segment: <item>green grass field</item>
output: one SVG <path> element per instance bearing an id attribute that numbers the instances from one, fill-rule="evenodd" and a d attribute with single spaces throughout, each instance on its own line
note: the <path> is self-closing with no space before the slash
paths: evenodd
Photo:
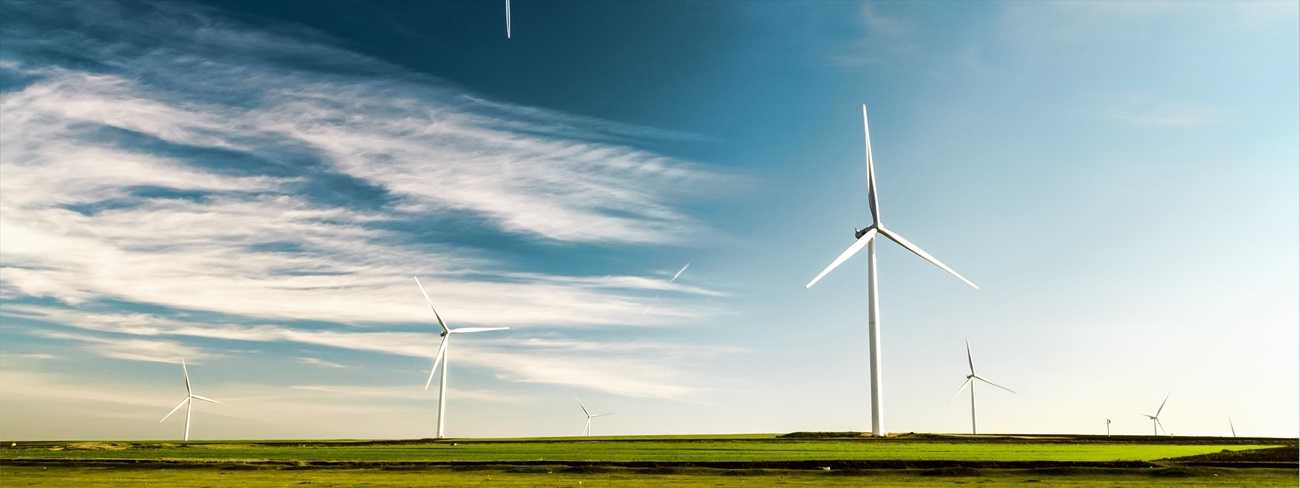
<path id="1" fill-rule="evenodd" d="M 977 486 L 987 488 L 1018 486 L 1049 487 L 1297 487 L 1295 470 L 1275 469 L 1189 469 L 1167 468 L 1144 470 L 1120 469 L 1078 469 L 935 471 L 897 470 L 819 471 L 758 470 L 573 468 L 564 466 L 519 468 L 486 467 L 478 468 L 443 468 L 412 470 L 358 469 L 274 469 L 252 470 L 66 467 L 0 466 L 0 485 L 10 487 L 95 487 L 128 486 L 202 487 L 238 486 L 254 488 L 289 486 L 443 487 L 480 486 L 507 487 L 638 487 L 651 486 L 696 487 L 833 486 L 858 487 L 960 487 Z"/>
<path id="2" fill-rule="evenodd" d="M 1295 440 L 1187 439 L 1185 444 L 1164 439 L 1049 438 L 936 436 L 881 439 L 841 438 L 781 438 L 774 435 L 679 436 L 578 439 L 474 439 L 435 441 L 314 441 L 165 443 L 161 442 L 63 442 L 6 444 L 0 448 L 0 486 L 285 486 L 644 486 L 651 483 L 678 486 L 953 486 L 974 484 L 993 486 L 1294 486 L 1300 481 L 1295 468 L 1257 468 L 1209 467 L 1161 460 L 1200 455 L 1239 457 L 1263 448 L 1295 447 Z M 1288 451 L 1268 458 L 1294 463 Z"/>
<path id="3" fill-rule="evenodd" d="M 82 443 L 64 447 L 12 449 L 4 450 L 4 457 L 10 459 L 104 460 L 109 459 L 202 461 L 207 462 L 237 461 L 408 462 L 625 462 L 764 462 L 834 460 L 873 461 L 883 460 L 1008 461 L 1076 461 L 1080 462 L 1145 461 L 1267 446 L 1216 445 L 1107 445 L 1085 444 L 875 443 L 823 441 L 670 441 L 648 442 L 598 441 L 594 442 L 469 442 L 404 445 L 358 445 L 343 443 L 324 445 L 285 446 L 230 443 L 209 444 L 205 443 L 175 444 Z"/>

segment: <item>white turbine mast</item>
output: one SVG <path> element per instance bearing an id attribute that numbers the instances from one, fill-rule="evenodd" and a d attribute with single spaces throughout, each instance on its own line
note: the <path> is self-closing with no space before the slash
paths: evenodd
<path id="1" fill-rule="evenodd" d="M 976 411 L 974 385 L 974 380 L 978 380 L 988 384 L 1005 390 L 1014 394 L 1017 393 L 1008 388 L 976 374 L 973 367 L 973 360 L 971 354 L 968 337 L 966 337 L 966 349 L 970 371 L 970 375 L 967 375 L 966 380 L 948 401 L 950 402 L 965 389 L 969 386 L 971 395 L 971 410 L 972 434 L 977 434 L 976 419 Z"/>
<path id="2" fill-rule="evenodd" d="M 883 226 L 878 201 L 866 108 L 863 104 L 864 131 L 866 142 L 867 184 L 872 225 L 861 231 L 855 230 L 856 241 L 810 282 L 805 287 L 810 288 L 831 271 L 866 246 L 868 255 L 868 301 L 871 378 L 872 430 L 874 436 L 885 436 L 883 405 L 882 364 L 879 305 L 878 301 L 875 244 L 877 235 L 882 235 L 975 288 L 979 289 L 976 285 L 896 233 Z"/>
<path id="3" fill-rule="evenodd" d="M 192 404 L 194 399 L 220 404 L 221 402 L 202 396 L 193 393 L 186 365 L 184 359 L 181 359 L 187 393 L 187 397 L 165 416 L 161 419 L 159 423 L 163 422 L 183 406 L 186 406 L 186 417 L 184 435 L 184 440 L 188 442 L 190 435 L 190 431 L 192 408 Z"/>
<path id="4" fill-rule="evenodd" d="M 579 398 L 575 396 L 575 397 L 587 418 L 583 433 L 584 436 L 590 437 L 592 428 L 592 419 L 598 417 L 613 415 L 613 412 L 608 413 L 594 414 L 590 413 L 588 409 L 587 410 Z"/>
<path id="5" fill-rule="evenodd" d="M 1159 430 L 1165 430 L 1159 419 L 1159 416 L 1163 409 L 1171 393 L 1170 391 L 1154 415 L 1151 415 L 1135 412 L 1139 415 L 1147 417 L 1153 422 L 1153 435 L 1158 436 L 1159 434 Z"/>
<path id="6" fill-rule="evenodd" d="M 452 334 L 473 333 L 508 329 L 510 327 L 470 327 L 454 329 L 450 329 L 440 316 L 433 303 L 417 277 L 414 278 L 434 314 L 442 330 L 440 334 L 442 340 L 434 361 L 430 376 L 426 384 L 425 390 L 427 391 L 438 368 L 442 366 L 442 374 L 440 380 L 438 417 L 437 426 L 437 438 L 444 439 L 444 421 L 447 381 L 447 363 L 449 339 Z"/>

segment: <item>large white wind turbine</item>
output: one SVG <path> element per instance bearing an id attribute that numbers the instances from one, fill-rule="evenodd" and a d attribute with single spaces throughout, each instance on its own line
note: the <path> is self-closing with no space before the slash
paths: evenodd
<path id="1" fill-rule="evenodd" d="M 583 431 L 583 436 L 590 436 L 591 434 L 592 419 L 598 417 L 610 415 L 614 415 L 611 413 L 591 414 L 582 403 L 580 399 L 575 396 L 575 397 L 587 418 L 586 424 Z"/>
<path id="2" fill-rule="evenodd" d="M 442 368 L 442 374 L 440 380 L 437 431 L 437 438 L 444 438 L 444 417 L 447 382 L 447 361 L 449 337 L 453 334 L 469 333 L 502 330 L 508 329 L 508 327 L 471 327 L 455 329 L 450 329 L 440 316 L 427 293 L 423 288 L 417 277 L 414 279 L 432 310 L 442 330 L 441 334 L 442 340 L 433 365 L 430 376 L 426 384 L 425 390 L 427 391 L 440 364 Z"/>
<path id="3" fill-rule="evenodd" d="M 192 403 L 194 399 L 220 404 L 220 402 L 209 398 L 194 394 L 192 391 L 187 369 L 184 359 L 181 358 L 185 380 L 185 384 L 187 391 L 187 397 L 180 403 L 159 422 L 161 423 L 168 418 L 183 406 L 186 406 L 186 416 L 184 436 L 185 441 L 189 440 L 190 427 L 191 423 Z"/>
<path id="4" fill-rule="evenodd" d="M 1155 415 L 1151 415 L 1135 412 L 1139 415 L 1147 417 L 1153 421 L 1153 435 L 1159 435 L 1157 428 L 1160 430 L 1164 430 L 1162 423 L 1159 420 L 1159 416 L 1163 409 L 1171 393 L 1169 393 L 1164 400 L 1158 409 Z"/>
<path id="5" fill-rule="evenodd" d="M 885 228 L 882 223 L 879 209 L 866 108 L 863 104 L 864 130 L 866 142 L 867 183 L 870 210 L 873 224 L 863 230 L 855 232 L 856 241 L 825 269 L 806 285 L 808 289 L 831 271 L 863 248 L 867 247 L 868 259 L 868 293 L 872 420 L 872 431 L 875 436 L 885 436 L 882 390 L 882 363 L 879 307 L 877 291 L 877 280 L 875 246 L 876 236 L 882 235 L 976 288 L 977 286 L 898 234 Z"/>
<path id="6" fill-rule="evenodd" d="M 968 336 L 966 339 L 966 347 L 968 358 L 968 364 L 970 369 L 970 373 L 966 378 L 966 380 L 956 392 L 949 400 L 949 402 L 962 392 L 968 386 L 970 387 L 971 399 L 972 434 L 977 434 L 976 419 L 976 412 L 974 386 L 974 380 L 979 380 L 996 387 L 1003 389 L 1012 393 L 1017 393 L 1010 389 L 978 375 L 974 371 Z"/>

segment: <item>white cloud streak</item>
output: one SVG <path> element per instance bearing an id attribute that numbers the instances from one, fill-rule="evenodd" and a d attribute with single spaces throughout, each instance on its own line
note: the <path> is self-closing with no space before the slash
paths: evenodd
<path id="1" fill-rule="evenodd" d="M 740 348 L 720 346 L 703 347 L 654 342 L 604 342 L 549 338 L 463 338 L 454 342 L 456 367 L 470 366 L 495 372 L 498 378 L 509 381 L 563 385 L 630 396 L 684 400 L 708 386 L 689 372 L 705 358 L 741 352 Z M 89 313 L 49 307 L 16 305 L 5 308 L 5 316 L 58 323 L 99 333 L 124 334 L 127 338 L 115 338 L 42 330 L 34 333 L 41 337 L 79 342 L 88 350 L 104 357 L 141 361 L 176 362 L 179 357 L 208 358 L 212 354 L 172 341 L 157 338 L 165 336 L 261 342 L 290 342 L 348 350 L 372 352 L 427 359 L 435 353 L 438 340 L 436 333 L 392 332 L 360 332 L 352 330 L 304 330 L 278 325 L 216 325 L 139 313 Z M 325 362 L 302 361 L 307 364 L 325 366 Z"/>
<path id="2" fill-rule="evenodd" d="M 723 292 L 632 276 L 570 276 L 531 271 L 515 257 L 496 255 L 502 244 L 612 246 L 670 244 L 710 233 L 705 225 L 677 208 L 678 203 L 712 191 L 734 179 L 706 166 L 637 149 L 632 142 L 649 139 L 699 140 L 692 135 L 483 100 L 434 80 L 330 45 L 321 34 L 289 26 L 254 31 L 200 6 L 174 4 L 135 6 L 105 2 L 7 4 L 0 68 L 13 83 L 0 96 L 0 277 L 5 316 L 102 333 L 89 335 L 30 325 L 32 336 L 73 343 L 104 358 L 175 363 L 177 357 L 216 357 L 214 352 L 173 339 L 286 342 L 415 357 L 432 354 L 433 333 L 376 331 L 376 325 L 433 323 L 410 276 L 419 275 L 451 324 L 523 326 L 655 325 L 723 313 L 709 302 Z M 568 384 L 638 396 L 681 397 L 697 390 L 683 381 L 683 369 L 575 344 L 521 352 L 468 339 L 458 346 L 458 363 L 482 367 L 515 381 Z M 652 318 L 639 315 L 649 291 L 672 290 L 680 296 Z M 574 353 L 604 360 L 599 368 L 574 366 Z M 675 346 L 640 348 L 637 354 L 671 356 Z M 329 368 L 339 364 L 303 357 L 304 364 Z M 156 313 L 131 313 L 144 304 Z M 76 19 L 95 19 L 90 30 Z"/>
<path id="3" fill-rule="evenodd" d="M 440 244 L 467 220 L 496 229 L 494 238 L 605 244 L 665 244 L 708 230 L 670 203 L 726 178 L 704 167 L 608 142 L 609 137 L 687 137 L 680 134 L 483 101 L 375 61 L 325 45 L 245 29 L 205 11 L 160 5 L 146 16 L 164 30 L 133 37 L 134 24 L 118 5 L 67 4 L 98 20 L 102 39 L 61 29 L 43 44 L 15 29 L 8 34 L 3 68 L 34 80 L 0 98 L 0 247 L 4 254 L 3 286 L 21 296 L 55 298 L 70 304 L 109 299 L 261 318 L 357 322 L 427 321 L 408 276 L 425 275 L 435 298 L 460 322 L 519 326 L 654 323 L 637 318 L 641 293 L 664 285 L 632 276 L 572 277 L 513 271 L 478 248 Z M 95 73 L 43 64 L 45 44 L 71 46 L 111 68 Z M 345 183 L 331 194 L 303 190 L 325 176 Z M 318 72 L 319 59 L 335 60 L 340 72 Z M 716 311 L 684 308 L 674 317 L 699 317 Z M 51 14 L 50 5 L 26 4 L 38 17 Z M 683 286 L 676 291 L 704 296 L 718 293 Z M 344 68 L 377 75 L 343 75 Z"/>

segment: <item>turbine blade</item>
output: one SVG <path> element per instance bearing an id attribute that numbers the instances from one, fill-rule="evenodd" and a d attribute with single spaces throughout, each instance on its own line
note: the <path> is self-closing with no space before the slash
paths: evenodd
<path id="1" fill-rule="evenodd" d="M 191 399 L 187 396 L 187 398 L 183 400 L 176 407 L 160 420 L 160 424 L 164 421 L 177 411 Z"/>
<path id="2" fill-rule="evenodd" d="M 869 229 L 838 257 L 826 268 L 804 287 L 809 289 L 832 270 L 851 257 L 864 247 L 869 241 L 875 237 L 877 230 L 874 226 Z"/>
<path id="3" fill-rule="evenodd" d="M 1166 397 L 1157 411 L 1156 416 L 1157 417 L 1159 416 L 1168 399 L 1171 394 L 1171 393 L 1172 392 L 1168 393 Z"/>
<path id="4" fill-rule="evenodd" d="M 584 412 L 585 415 L 590 419 L 591 415 L 579 398 L 575 396 L 575 398 Z"/>
<path id="5" fill-rule="evenodd" d="M 979 287 L 933 257 L 909 241 L 897 234 L 880 227 L 879 232 L 910 251 L 953 275 L 973 287 L 979 290 Z"/>
<path id="6" fill-rule="evenodd" d="M 604 413 L 593 415 L 592 416 L 593 418 L 597 417 L 601 417 L 615 414 L 611 412 L 612 413 Z"/>
<path id="7" fill-rule="evenodd" d="M 192 395 L 193 398 L 218 404 L 221 404 L 221 402 L 205 397 L 198 395 Z"/>
<path id="8" fill-rule="evenodd" d="M 511 21 L 510 4 L 510 0 L 505 0 L 506 25 L 507 29 L 507 38 L 510 39 L 511 35 Z"/>
<path id="9" fill-rule="evenodd" d="M 185 380 L 185 383 L 187 391 L 187 395 L 192 394 L 190 380 L 188 376 L 187 366 L 186 368 L 185 359 L 181 358 Z"/>
<path id="10" fill-rule="evenodd" d="M 968 363 L 970 370 L 971 374 L 974 375 L 973 362 L 970 349 L 968 336 L 966 336 L 966 350 L 968 357 Z"/>
<path id="11" fill-rule="evenodd" d="M 1154 419 L 1154 420 L 1161 431 L 1167 434 L 1168 433 L 1166 429 L 1163 426 L 1162 422 L 1157 418 Z"/>
<path id="12" fill-rule="evenodd" d="M 415 277 L 415 280 L 426 300 L 429 305 L 433 311 L 438 322 L 444 331 L 450 331 L 438 312 L 432 301 L 418 279 L 418 277 Z"/>
<path id="13" fill-rule="evenodd" d="M 973 375 L 973 377 L 982 381 L 990 385 L 1003 389 L 1012 393 L 1016 393 L 1015 391 L 1002 385 L 996 383 L 983 377 L 977 375 Z"/>
<path id="14" fill-rule="evenodd" d="M 961 392 L 965 390 L 967 386 L 971 384 L 972 380 L 971 378 L 967 378 L 967 379 L 948 401 L 947 403 L 949 403 L 958 396 Z"/>
<path id="15" fill-rule="evenodd" d="M 438 368 L 443 359 L 449 337 L 448 335 L 442 337 L 442 340 L 438 351 L 435 357 L 429 378 L 427 379 L 425 390 L 427 391 Z"/>
<path id="16" fill-rule="evenodd" d="M 670 283 L 674 282 L 689 266 L 690 264 L 689 262 L 684 266 L 670 279 Z"/>
<path id="17" fill-rule="evenodd" d="M 878 204 L 877 187 L 874 172 L 874 168 L 869 129 L 866 106 L 863 104 L 864 129 L 866 150 L 866 156 L 868 179 L 867 185 L 868 189 L 869 204 L 874 226 L 880 225 L 880 213 Z"/>
<path id="18" fill-rule="evenodd" d="M 491 331 L 504 330 L 510 329 L 509 327 L 469 327 L 465 328 L 452 329 L 448 332 L 451 334 L 470 333 Z"/>
<path id="19" fill-rule="evenodd" d="M 1229 415 L 1228 419 L 1233 437 L 1236 437 L 1237 435 L 1235 431 L 1235 425 L 1234 427 L 1231 419 Z"/>

